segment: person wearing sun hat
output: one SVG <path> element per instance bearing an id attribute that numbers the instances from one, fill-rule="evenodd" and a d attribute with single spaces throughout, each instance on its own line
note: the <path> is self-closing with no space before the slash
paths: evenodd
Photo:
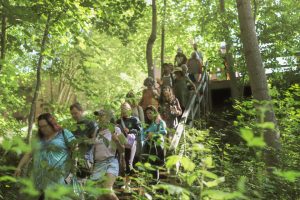
<path id="1" fill-rule="evenodd" d="M 195 89 L 195 86 L 189 78 L 185 76 L 185 74 L 182 68 L 183 67 L 176 67 L 173 72 L 175 76 L 175 79 L 173 88 L 175 96 L 179 101 L 180 105 L 180 106 L 182 109 L 183 112 L 185 108 L 186 108 L 189 96 L 189 88 Z"/>

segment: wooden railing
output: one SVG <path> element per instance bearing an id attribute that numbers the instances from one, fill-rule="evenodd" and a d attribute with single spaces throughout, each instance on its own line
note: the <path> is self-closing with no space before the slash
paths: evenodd
<path id="1" fill-rule="evenodd" d="M 172 152 L 176 151 L 179 143 L 182 138 L 184 138 L 185 127 L 187 124 L 191 126 L 193 126 L 194 118 L 195 120 L 196 114 L 198 119 L 202 117 L 201 114 L 205 114 L 207 113 L 209 108 L 208 104 L 209 98 L 208 92 L 209 78 L 207 71 L 208 66 L 208 62 L 206 62 L 204 69 L 204 71 L 202 75 L 201 80 L 195 91 L 193 93 L 189 100 L 188 106 L 186 107 L 177 127 L 169 148 L 169 151 Z M 201 109 L 203 109 L 203 112 L 201 112 Z"/>

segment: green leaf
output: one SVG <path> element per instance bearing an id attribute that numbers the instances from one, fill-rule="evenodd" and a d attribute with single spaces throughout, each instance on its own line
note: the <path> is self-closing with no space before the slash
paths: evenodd
<path id="1" fill-rule="evenodd" d="M 207 157 L 203 159 L 202 160 L 202 161 L 205 165 L 207 168 L 213 168 L 214 166 L 213 165 L 213 161 L 211 156 Z"/>
<path id="2" fill-rule="evenodd" d="M 275 128 L 275 124 L 272 122 L 262 122 L 264 123 L 259 123 L 258 122 L 257 127 L 265 129 L 270 129 L 274 130 Z"/>
<path id="3" fill-rule="evenodd" d="M 242 138 L 247 142 L 251 141 L 254 136 L 253 137 L 253 133 L 252 130 L 243 128 L 240 129 L 240 130 Z"/>
<path id="4" fill-rule="evenodd" d="M 252 139 L 248 144 L 249 146 L 258 147 L 263 147 L 267 144 L 263 141 L 265 140 L 261 137 L 256 137 Z"/>
<path id="5" fill-rule="evenodd" d="M 21 179 L 20 182 L 23 186 L 22 188 L 21 186 L 21 192 L 26 193 L 24 194 L 28 194 L 32 196 L 36 196 L 40 193 L 35 189 L 35 186 L 34 186 L 32 181 L 28 179 Z"/>
<path id="6" fill-rule="evenodd" d="M 244 193 L 246 191 L 245 188 L 245 184 L 247 180 L 247 177 L 243 176 L 241 176 L 237 184 L 237 187 L 240 192 Z"/>
<path id="7" fill-rule="evenodd" d="M 240 199 L 249 199 L 242 194 L 243 193 L 238 192 L 234 192 L 230 193 L 217 190 L 204 190 L 202 194 L 203 197 L 207 196 L 212 199 L 215 200 L 223 200 Z"/>
<path id="8" fill-rule="evenodd" d="M 187 182 L 189 186 L 192 186 L 195 181 L 196 179 L 197 181 L 198 175 L 199 174 L 193 174 L 187 177 Z"/>
<path id="9" fill-rule="evenodd" d="M 16 178 L 15 178 L 11 176 L 1 176 L 0 178 L 0 182 L 5 181 L 16 182 L 17 181 Z"/>
<path id="10" fill-rule="evenodd" d="M 175 155 L 167 157 L 166 166 L 167 168 L 171 168 L 173 165 L 177 165 L 175 164 L 180 161 L 181 157 L 177 155 Z"/>
<path id="11" fill-rule="evenodd" d="M 285 179 L 290 182 L 295 182 L 298 177 L 300 177 L 300 172 L 298 171 L 288 170 L 290 171 L 284 171 L 278 170 L 276 169 L 273 173 L 276 175 L 281 177 Z"/>
<path id="12" fill-rule="evenodd" d="M 241 135 L 244 140 L 246 141 L 248 146 L 253 147 L 264 147 L 266 145 L 263 138 L 261 137 L 254 137 L 252 130 L 243 128 L 239 131 L 241 131 Z"/>
<path id="13" fill-rule="evenodd" d="M 209 182 L 203 181 L 203 183 L 208 187 L 213 187 L 217 186 L 221 183 L 225 181 L 225 178 L 223 177 L 221 177 L 217 179 L 212 181 L 207 181 Z"/>
<path id="14" fill-rule="evenodd" d="M 201 173 L 206 177 L 214 179 L 218 179 L 219 177 L 215 174 L 206 170 L 200 170 Z"/>
<path id="15" fill-rule="evenodd" d="M 182 165 L 185 170 L 189 171 L 193 171 L 195 169 L 195 165 L 190 159 L 186 157 L 182 157 L 181 162 Z"/>

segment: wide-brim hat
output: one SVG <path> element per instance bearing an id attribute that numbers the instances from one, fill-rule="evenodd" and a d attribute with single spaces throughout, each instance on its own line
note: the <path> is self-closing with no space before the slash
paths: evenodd
<path id="1" fill-rule="evenodd" d="M 173 71 L 173 73 L 178 72 L 183 72 L 183 71 L 182 67 L 176 67 Z"/>

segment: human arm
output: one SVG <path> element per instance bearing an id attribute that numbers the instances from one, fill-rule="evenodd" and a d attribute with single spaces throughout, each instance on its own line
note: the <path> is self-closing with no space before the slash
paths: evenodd
<path id="1" fill-rule="evenodd" d="M 174 103 L 175 104 L 171 106 L 171 114 L 176 116 L 180 116 L 182 114 L 182 110 L 179 102 L 177 98 L 175 98 Z"/>
<path id="2" fill-rule="evenodd" d="M 24 155 L 21 159 L 14 173 L 15 178 L 16 177 L 19 177 L 21 174 L 22 168 L 31 160 L 32 156 L 32 152 L 29 152 L 25 154 Z"/>
<path id="3" fill-rule="evenodd" d="M 116 145 L 116 147 L 119 153 L 124 153 L 125 151 L 125 142 L 123 142 L 126 140 L 119 127 L 116 127 L 114 132 L 112 134 L 112 140 Z M 122 141 L 123 139 L 124 141 Z"/>
<path id="4" fill-rule="evenodd" d="M 152 90 L 153 97 L 158 100 L 160 97 L 160 90 L 157 88 L 153 87 Z"/>
<path id="5" fill-rule="evenodd" d="M 191 81 L 189 77 L 185 77 L 186 81 L 187 81 L 187 85 L 188 85 L 193 89 L 191 90 L 196 90 L 196 85 Z"/>
<path id="6" fill-rule="evenodd" d="M 146 138 L 150 139 L 155 135 L 160 134 L 165 135 L 167 132 L 166 128 L 166 124 L 163 120 L 159 119 L 158 119 L 154 122 L 145 130 Z"/>
<path id="7" fill-rule="evenodd" d="M 202 71 L 202 65 L 201 61 L 197 60 L 198 62 L 199 74 L 198 72 L 197 82 L 200 82 L 201 81 Z"/>

